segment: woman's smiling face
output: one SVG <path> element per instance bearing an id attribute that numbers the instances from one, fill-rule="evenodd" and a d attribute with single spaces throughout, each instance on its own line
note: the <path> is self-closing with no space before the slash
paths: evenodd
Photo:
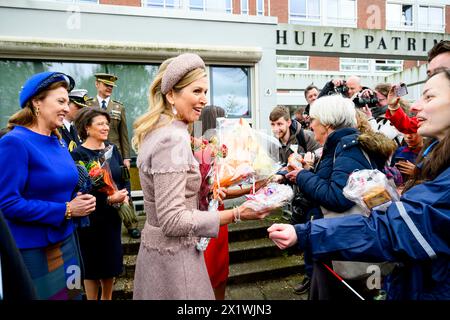
<path id="1" fill-rule="evenodd" d="M 167 98 L 170 103 L 174 106 L 179 116 L 187 123 L 192 123 L 198 120 L 201 114 L 202 110 L 206 105 L 208 101 L 206 96 L 208 91 L 208 81 L 206 77 L 203 77 L 191 83 L 179 91 L 172 90 L 168 93 Z"/>
<path id="2" fill-rule="evenodd" d="M 422 96 L 411 108 L 411 111 L 417 113 L 416 116 L 418 120 L 418 132 L 421 136 L 435 138 L 441 140 L 446 136 L 446 131 L 450 129 L 450 82 L 445 73 L 442 72 L 432 77 L 425 83 Z"/>

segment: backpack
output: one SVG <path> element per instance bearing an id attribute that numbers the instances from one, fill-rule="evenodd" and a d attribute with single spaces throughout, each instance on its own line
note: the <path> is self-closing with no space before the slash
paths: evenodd
<path id="1" fill-rule="evenodd" d="M 305 153 L 307 152 L 307 145 L 305 137 L 304 129 L 301 127 L 299 132 L 296 136 L 296 137 L 298 144 L 298 145 L 302 147 Z"/>

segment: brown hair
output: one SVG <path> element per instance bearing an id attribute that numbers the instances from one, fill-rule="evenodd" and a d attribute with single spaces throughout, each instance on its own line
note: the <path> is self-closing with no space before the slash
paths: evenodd
<path id="1" fill-rule="evenodd" d="M 416 167 L 414 174 L 406 184 L 404 192 L 417 184 L 434 179 L 446 169 L 450 166 L 450 129 L 447 128 L 445 137 L 440 141 L 437 144 L 429 154 L 425 158 L 423 153 L 436 139 L 430 139 L 430 141 L 424 145 L 421 152 L 417 158 L 416 164 L 422 163 L 421 168 Z M 441 68 L 435 71 L 430 77 L 431 78 L 439 74 L 443 73 L 449 83 L 450 88 L 450 68 L 445 69 Z"/>
<path id="2" fill-rule="evenodd" d="M 207 106 L 203 109 L 200 117 L 200 121 L 202 121 L 202 135 L 205 135 L 204 134 L 207 130 L 216 128 L 216 119 L 219 117 L 224 117 L 225 115 L 225 110 L 218 106 L 210 105 L 208 106 Z"/>
<path id="3" fill-rule="evenodd" d="M 316 86 L 312 84 L 308 85 L 310 86 L 307 86 L 304 92 L 304 94 L 305 98 L 306 98 L 309 91 L 313 89 L 316 89 L 320 94 L 320 91 L 317 86 Z"/>
<path id="4" fill-rule="evenodd" d="M 438 55 L 442 53 L 449 52 L 450 52 L 450 40 L 441 40 L 439 43 L 435 44 L 433 48 L 428 52 L 428 63 Z"/>
<path id="5" fill-rule="evenodd" d="M 276 121 L 282 117 L 287 121 L 290 119 L 290 113 L 288 108 L 284 106 L 276 106 L 271 112 L 269 116 L 270 121 Z"/>
<path id="6" fill-rule="evenodd" d="M 386 97 L 387 97 L 392 86 L 388 83 L 380 83 L 375 87 L 375 91 L 378 92 Z"/>
<path id="7" fill-rule="evenodd" d="M 79 135 L 82 140 L 86 140 L 88 136 L 86 128 L 92 125 L 93 119 L 98 116 L 105 116 L 109 123 L 110 121 L 110 116 L 107 111 L 97 107 L 87 107 L 80 110 L 77 115 L 76 119 L 74 121 L 76 127 Z"/>
<path id="8" fill-rule="evenodd" d="M 27 101 L 25 105 L 22 109 L 11 116 L 8 121 L 7 127 L 9 131 L 13 129 L 16 125 L 27 127 L 29 128 L 37 123 L 37 114 L 36 109 L 33 104 L 33 100 L 44 100 L 47 96 L 49 92 L 63 86 L 68 91 L 68 86 L 65 81 L 61 81 L 53 83 L 43 90 L 38 93 Z M 57 129 L 56 129 L 51 132 L 59 138 L 57 139 L 61 139 L 61 135 Z"/>

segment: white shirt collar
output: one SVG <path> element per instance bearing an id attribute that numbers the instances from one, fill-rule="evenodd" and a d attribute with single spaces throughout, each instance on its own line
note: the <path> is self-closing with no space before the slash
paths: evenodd
<path id="1" fill-rule="evenodd" d="M 72 123 L 67 121 L 66 119 L 63 119 L 63 123 L 67 130 L 68 131 L 70 132 L 70 127 Z"/>
<path id="2" fill-rule="evenodd" d="M 106 106 L 108 106 L 109 102 L 111 98 L 112 97 L 108 97 L 104 99 L 102 98 L 98 95 L 97 96 L 97 97 L 99 104 L 100 109 L 102 106 L 102 101 L 105 100 L 106 102 Z"/>

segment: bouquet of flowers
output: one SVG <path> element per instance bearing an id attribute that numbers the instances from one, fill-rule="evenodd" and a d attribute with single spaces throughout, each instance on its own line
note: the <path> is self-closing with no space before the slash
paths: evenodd
<path id="1" fill-rule="evenodd" d="M 88 162 L 78 161 L 78 164 L 85 168 L 91 181 L 92 190 L 104 193 L 108 196 L 114 194 L 118 190 L 116 185 L 113 180 L 112 177 L 108 162 L 112 155 L 112 145 L 107 146 L 101 158 L 97 160 L 92 160 Z"/>

